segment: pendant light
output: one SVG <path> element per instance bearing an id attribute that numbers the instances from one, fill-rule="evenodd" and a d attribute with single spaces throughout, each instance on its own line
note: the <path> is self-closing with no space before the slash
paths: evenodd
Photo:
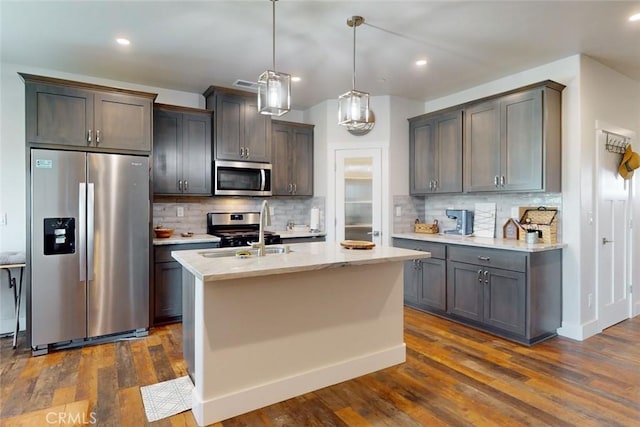
<path id="1" fill-rule="evenodd" d="M 272 55 L 272 69 L 268 70 L 261 74 L 258 80 L 258 110 L 260 114 L 269 115 L 280 116 L 290 111 L 291 75 L 275 71 L 275 2 L 278 0 L 270 0 L 272 3 L 272 20 L 273 24 L 272 39 L 273 44 Z"/>
<path id="2" fill-rule="evenodd" d="M 351 128 L 363 126 L 369 122 L 369 94 L 355 89 L 355 82 L 356 68 L 355 64 L 356 44 L 356 28 L 364 23 L 364 18 L 360 16 L 353 16 L 346 21 L 348 26 L 353 28 L 353 65 L 352 90 L 340 96 L 339 95 L 338 124 Z"/>

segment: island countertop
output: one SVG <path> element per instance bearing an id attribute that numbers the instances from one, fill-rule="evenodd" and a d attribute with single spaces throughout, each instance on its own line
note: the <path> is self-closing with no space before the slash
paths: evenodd
<path id="1" fill-rule="evenodd" d="M 172 251 L 172 257 L 197 278 L 205 282 L 270 275 L 343 267 L 349 265 L 358 265 L 411 260 L 421 258 L 430 258 L 430 253 L 385 246 L 377 246 L 371 249 L 347 249 L 342 247 L 339 242 L 316 242 L 285 245 L 290 247 L 290 252 L 283 254 L 269 254 L 263 257 L 253 256 L 243 258 L 234 256 L 209 258 L 203 256 L 202 252 L 210 252 L 229 251 L 229 248 L 179 251 Z M 244 248 L 233 248 L 239 251 Z"/>

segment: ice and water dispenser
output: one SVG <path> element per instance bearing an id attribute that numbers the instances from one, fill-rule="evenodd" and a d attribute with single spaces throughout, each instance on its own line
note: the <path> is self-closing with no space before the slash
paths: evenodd
<path id="1" fill-rule="evenodd" d="M 75 218 L 70 217 L 68 218 L 44 218 L 44 255 L 51 255 L 70 254 L 75 253 Z"/>

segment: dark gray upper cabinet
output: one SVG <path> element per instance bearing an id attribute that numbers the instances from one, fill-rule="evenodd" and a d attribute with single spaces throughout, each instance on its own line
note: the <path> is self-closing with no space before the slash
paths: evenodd
<path id="1" fill-rule="evenodd" d="M 410 195 L 421 195 L 435 193 L 449 193 L 462 192 L 462 110 L 440 113 L 435 113 L 409 119 L 410 135 Z"/>
<path id="2" fill-rule="evenodd" d="M 231 160 L 269 163 L 271 159 L 271 120 L 269 116 L 259 114 L 257 107 L 257 94 L 249 93 L 232 89 L 210 86 L 204 94 L 206 101 L 206 108 L 214 110 L 215 130 L 214 142 L 215 160 Z"/>
<path id="3" fill-rule="evenodd" d="M 506 191 L 542 191 L 557 192 L 561 191 L 561 92 L 565 86 L 551 81 L 547 81 L 474 103 L 469 103 L 464 110 L 464 186 L 465 192 Z"/>
<path id="4" fill-rule="evenodd" d="M 273 195 L 292 196 L 313 196 L 313 125 L 272 120 L 272 191 Z"/>
<path id="5" fill-rule="evenodd" d="M 94 151 L 104 150 L 109 151 L 120 150 L 150 152 L 152 141 L 152 105 L 156 95 L 147 93 L 118 89 L 20 73 L 25 82 L 25 87 L 27 143 L 34 144 L 60 145 L 82 147 Z"/>
<path id="6" fill-rule="evenodd" d="M 154 178 L 153 190 L 154 194 L 165 195 L 212 195 L 211 154 L 212 147 L 211 138 L 211 111 L 160 104 L 154 104 L 154 148 L 153 152 Z"/>

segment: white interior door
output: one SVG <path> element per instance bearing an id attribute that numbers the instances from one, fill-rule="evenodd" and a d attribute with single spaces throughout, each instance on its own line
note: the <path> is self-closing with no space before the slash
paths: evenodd
<path id="1" fill-rule="evenodd" d="M 381 149 L 347 149 L 335 151 L 336 163 L 335 196 L 336 194 L 335 208 L 336 240 L 362 240 L 371 241 L 379 245 L 382 240 L 382 176 Z"/>
<path id="2" fill-rule="evenodd" d="M 597 267 L 597 303 L 598 323 L 599 329 L 604 329 L 630 317 L 630 271 L 629 267 L 630 253 L 630 200 L 629 181 L 624 181 L 617 172 L 622 155 L 607 150 L 605 145 L 606 134 L 598 131 L 597 150 L 597 203 L 596 251 Z"/>

